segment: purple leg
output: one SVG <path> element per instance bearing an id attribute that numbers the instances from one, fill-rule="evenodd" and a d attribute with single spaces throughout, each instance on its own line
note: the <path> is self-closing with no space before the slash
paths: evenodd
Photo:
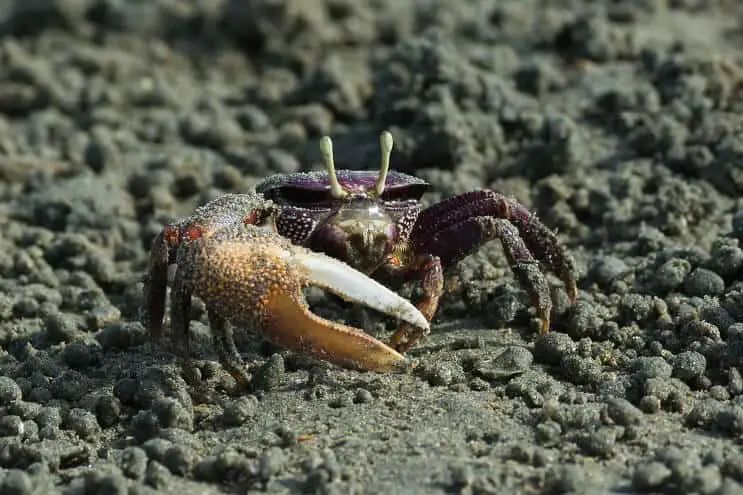
<path id="1" fill-rule="evenodd" d="M 552 302 L 549 284 L 539 266 L 538 262 L 527 247 L 516 226 L 504 219 L 488 217 L 476 217 L 461 222 L 440 233 L 436 237 L 443 240 L 438 247 L 442 249 L 452 248 L 451 243 L 447 244 L 443 239 L 458 239 L 483 243 L 496 238 L 501 240 L 507 258 L 511 269 L 521 285 L 527 291 L 533 304 L 537 310 L 537 315 L 541 322 L 541 333 L 546 333 L 549 329 Z"/>
<path id="2" fill-rule="evenodd" d="M 423 293 L 421 299 L 415 304 L 428 321 L 432 320 L 438 308 L 440 299 L 444 290 L 444 275 L 441 260 L 435 255 L 419 255 L 412 263 L 399 267 L 392 265 L 383 266 L 384 276 L 388 279 L 392 277 L 406 281 L 416 278 L 420 278 Z M 414 346 L 417 341 L 426 336 L 429 333 L 407 324 L 403 324 L 390 339 L 389 345 L 399 352 L 404 352 Z"/>
<path id="3" fill-rule="evenodd" d="M 436 234 L 431 244 L 440 253 L 452 260 L 453 253 L 460 255 L 460 246 L 464 242 L 478 246 L 491 239 L 500 239 L 511 268 L 521 285 L 527 290 L 541 322 L 541 333 L 548 332 L 552 305 L 550 289 L 537 261 L 526 246 L 516 227 L 505 219 L 486 217 L 475 217 L 460 222 Z M 406 279 L 417 272 L 422 278 L 423 297 L 416 306 L 430 322 L 437 309 L 444 287 L 444 278 L 440 257 L 428 254 L 419 258 L 421 262 L 405 268 L 403 275 Z M 403 324 L 391 338 L 390 345 L 399 352 L 404 352 L 411 348 L 419 339 L 426 336 L 420 330 Z"/>
<path id="4" fill-rule="evenodd" d="M 411 236 L 411 245 L 413 252 L 434 254 L 440 257 L 443 267 L 447 268 L 476 250 L 484 243 L 500 237 L 512 263 L 522 262 L 527 259 L 524 253 L 531 253 L 530 257 L 543 264 L 563 281 L 570 300 L 574 301 L 577 297 L 576 274 L 573 260 L 552 231 L 539 221 L 536 216 L 516 201 L 493 191 L 484 190 L 469 192 L 443 201 L 424 210 L 419 217 Z M 483 219 L 505 219 L 517 228 L 518 235 L 511 231 L 505 232 L 505 227 L 495 228 Z M 480 219 L 479 223 L 471 224 L 472 219 Z M 459 230 L 456 225 L 463 225 Z"/>
<path id="5" fill-rule="evenodd" d="M 540 262 L 564 281 L 570 300 L 574 301 L 577 295 L 574 264 L 572 259 L 553 233 L 522 205 L 498 193 L 486 190 L 467 193 L 443 201 L 428 208 L 421 213 L 411 235 L 409 244 L 412 252 L 430 256 L 439 260 L 441 268 L 446 269 L 478 249 L 486 242 L 496 239 L 500 239 L 510 266 L 522 287 L 527 291 L 541 321 L 541 332 L 546 333 L 549 329 L 552 303 L 549 285 L 540 268 Z M 401 329 L 393 338 L 400 342 L 405 340 L 406 329 Z M 424 283 L 424 298 L 434 299 L 434 292 L 429 292 Z M 435 305 L 430 316 L 435 312 Z M 415 336 L 407 340 L 415 340 Z"/>

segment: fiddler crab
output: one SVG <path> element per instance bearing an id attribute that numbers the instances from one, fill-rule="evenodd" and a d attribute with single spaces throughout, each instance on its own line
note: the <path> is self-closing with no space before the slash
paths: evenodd
<path id="1" fill-rule="evenodd" d="M 192 294 L 202 298 L 222 366 L 241 384 L 247 385 L 251 380 L 234 342 L 233 326 L 249 326 L 262 337 L 282 347 L 349 368 L 382 372 L 406 370 L 411 362 L 402 354 L 428 333 L 443 293 L 445 271 L 492 239 L 499 239 L 513 273 L 530 297 L 541 323 L 541 334 L 549 331 L 552 304 L 550 290 L 541 265 L 563 280 L 571 304 L 577 297 L 576 272 L 572 258 L 553 233 L 519 202 L 491 190 L 477 190 L 449 198 L 423 209 L 419 201 L 430 185 L 424 180 L 389 169 L 393 141 L 390 132 L 381 133 L 381 166 L 379 171 L 335 170 L 331 138 L 322 137 L 320 146 L 326 171 L 273 175 L 257 185 L 253 194 L 226 194 L 198 208 L 191 216 L 166 226 L 153 241 L 148 271 L 145 277 L 142 319 L 155 343 L 161 341 L 169 265 L 177 264 L 171 291 L 171 336 L 176 354 L 190 366 L 189 318 Z M 357 328 L 320 318 L 309 310 L 302 289 L 312 285 L 326 289 L 351 302 L 363 304 L 403 321 L 387 345 Z M 423 292 L 416 306 L 386 286 L 418 281 Z"/>

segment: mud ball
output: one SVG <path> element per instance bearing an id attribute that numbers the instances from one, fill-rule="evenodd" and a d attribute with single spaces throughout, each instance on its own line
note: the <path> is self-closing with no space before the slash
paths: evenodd
<path id="1" fill-rule="evenodd" d="M 279 386 L 284 376 L 286 367 L 284 359 L 281 354 L 273 354 L 266 363 L 259 368 L 254 375 L 251 383 L 254 390 L 269 391 L 274 389 Z"/>
<path id="2" fill-rule="evenodd" d="M 661 357 L 642 357 L 635 360 L 633 368 L 636 376 L 642 379 L 655 378 L 670 378 L 672 374 L 672 366 Z"/>
<path id="3" fill-rule="evenodd" d="M 667 261 L 658 268 L 654 275 L 654 279 L 653 283 L 655 290 L 661 293 L 669 292 L 674 290 L 681 286 L 691 269 L 691 265 L 687 260 L 679 258 L 674 258 Z"/>
<path id="4" fill-rule="evenodd" d="M 551 420 L 547 420 L 538 424 L 535 428 L 535 433 L 538 441 L 543 444 L 550 444 L 559 440 L 562 433 L 562 428 L 559 423 Z"/>
<path id="5" fill-rule="evenodd" d="M 118 398 L 108 395 L 104 395 L 99 398 L 95 407 L 96 416 L 99 423 L 102 427 L 111 427 L 118 423 L 121 412 L 121 403 Z"/>
<path id="6" fill-rule="evenodd" d="M 22 495 L 34 493 L 34 484 L 32 478 L 22 470 L 12 469 L 0 474 L 0 492 L 10 495 Z"/>
<path id="7" fill-rule="evenodd" d="M 63 352 L 63 358 L 70 367 L 78 370 L 97 365 L 101 362 L 103 356 L 100 344 L 96 341 L 82 342 L 84 341 L 76 341 L 66 346 Z"/>
<path id="8" fill-rule="evenodd" d="M 21 399 L 22 395 L 21 389 L 18 385 L 12 378 L 4 376 L 0 376 L 0 406 L 6 406 Z"/>
<path id="9" fill-rule="evenodd" d="M 83 478 L 84 482 L 84 487 L 85 493 L 126 493 L 128 489 L 128 485 L 126 480 L 121 474 L 117 473 L 110 474 L 103 472 L 90 472 L 85 474 Z"/>
<path id="10" fill-rule="evenodd" d="M 82 439 L 90 439 L 100 433 L 100 427 L 95 416 L 90 412 L 83 409 L 76 408 L 70 410 L 67 414 L 63 425 L 66 429 L 71 430 L 75 433 Z"/>
<path id="11" fill-rule="evenodd" d="M 234 427 L 242 425 L 254 415 L 259 405 L 256 397 L 252 395 L 241 397 L 232 400 L 225 405 L 222 417 L 222 420 L 225 425 L 229 427 Z"/>
<path id="12" fill-rule="evenodd" d="M 286 457 L 282 449 L 278 447 L 270 447 L 265 451 L 264 451 L 259 460 L 259 464 L 258 468 L 259 472 L 259 476 L 262 480 L 267 481 L 277 474 L 281 472 L 286 462 Z"/>
<path id="13" fill-rule="evenodd" d="M 156 401 L 153 405 L 152 410 L 158 420 L 159 425 L 164 428 L 176 428 L 183 429 L 187 431 L 191 430 L 193 426 L 193 411 L 182 404 L 177 400 L 172 398 L 163 398 Z"/>
<path id="14" fill-rule="evenodd" d="M 704 373 L 706 369 L 706 358 L 698 352 L 694 351 L 686 351 L 677 355 L 672 359 L 673 369 L 673 375 L 685 381 L 691 381 L 700 378 Z"/>
<path id="15" fill-rule="evenodd" d="M 46 427 L 57 428 L 62 422 L 62 415 L 60 409 L 56 407 L 42 407 L 35 419 L 38 425 L 43 428 Z"/>
<path id="16" fill-rule="evenodd" d="M 69 370 L 64 372 L 52 381 L 51 386 L 52 394 L 57 398 L 66 400 L 70 402 L 74 402 L 79 400 L 89 391 L 89 379 L 81 373 L 73 370 Z"/>
<path id="17" fill-rule="evenodd" d="M 196 451 L 191 447 L 184 445 L 175 445 L 167 450 L 163 459 L 163 463 L 172 474 L 179 476 L 185 476 L 192 471 L 193 467 L 196 465 L 200 458 Z"/>
<path id="18" fill-rule="evenodd" d="M 557 332 L 551 332 L 543 336 L 536 341 L 534 351 L 534 356 L 537 361 L 541 363 L 554 365 L 560 363 L 565 357 L 574 353 L 576 345 L 569 335 Z"/>
<path id="19" fill-rule="evenodd" d="M 617 280 L 629 271 L 628 265 L 621 259 L 615 256 L 602 256 L 597 260 L 595 261 L 591 268 L 591 276 L 603 287 L 610 287 Z"/>
<path id="20" fill-rule="evenodd" d="M 23 421 L 19 416 L 13 415 L 5 415 L 0 418 L 0 436 L 9 437 L 14 437 L 23 435 L 24 431 L 24 425 Z"/>
<path id="21" fill-rule="evenodd" d="M 132 446 L 124 449 L 120 455 L 119 465 L 124 475 L 132 479 L 138 480 L 144 477 L 147 466 L 148 458 L 146 453 L 141 447 Z"/>
<path id="22" fill-rule="evenodd" d="M 632 477 L 632 484 L 634 488 L 640 491 L 652 491 L 660 487 L 671 477 L 672 473 L 665 465 L 659 462 L 653 462 L 649 463 L 641 463 L 635 470 Z"/>
<path id="23" fill-rule="evenodd" d="M 156 436 L 160 430 L 160 425 L 157 417 L 151 410 L 141 410 L 132 419 L 130 426 L 131 433 L 138 441 L 143 442 Z"/>
<path id="24" fill-rule="evenodd" d="M 642 412 L 630 402 L 624 399 L 618 398 L 610 398 L 607 402 L 607 411 L 608 415 L 615 423 L 623 426 L 627 426 L 639 424 L 643 422 L 644 416 Z"/>
<path id="25" fill-rule="evenodd" d="M 706 295 L 713 296 L 722 294 L 725 288 L 725 283 L 722 277 L 713 271 L 703 268 L 696 268 L 686 276 L 683 283 L 684 291 L 687 295 L 692 296 L 703 297 Z"/>

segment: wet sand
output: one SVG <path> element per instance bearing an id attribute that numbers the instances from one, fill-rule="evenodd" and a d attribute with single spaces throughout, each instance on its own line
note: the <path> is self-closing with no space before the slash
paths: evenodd
<path id="1" fill-rule="evenodd" d="M 0 31 L 0 489 L 4 493 L 474 493 L 743 493 L 743 251 L 741 86 L 741 6 L 731 1 L 528 1 L 423 2 L 330 0 L 51 2 L 3 2 Z M 557 232 L 579 266 L 579 300 L 570 307 L 561 282 L 553 278 L 552 332 L 540 338 L 529 299 L 512 276 L 499 242 L 491 242 L 451 271 L 432 335 L 409 353 L 421 362 L 414 372 L 398 375 L 351 372 L 285 352 L 241 333 L 238 344 L 256 379 L 253 394 L 230 396 L 231 380 L 217 364 L 202 304 L 192 311 L 195 356 L 212 393 L 208 401 L 193 394 L 169 352 L 151 345 L 137 318 L 149 245 L 163 225 L 222 193 L 247 191 L 270 174 L 320 168 L 319 137 L 333 135 L 338 167 L 377 168 L 379 131 L 390 128 L 396 140 L 392 166 L 432 182 L 425 204 L 469 190 L 491 188 L 514 196 Z M 314 291 L 308 295 L 314 312 L 360 326 L 379 338 L 389 338 L 396 323 Z"/>

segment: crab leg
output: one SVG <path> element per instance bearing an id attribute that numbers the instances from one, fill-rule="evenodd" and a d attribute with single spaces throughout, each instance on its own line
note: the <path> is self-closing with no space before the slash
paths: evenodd
<path id="1" fill-rule="evenodd" d="M 442 271 L 469 255 L 489 240 L 500 239 L 510 266 L 522 287 L 528 292 L 541 323 L 540 332 L 544 334 L 549 331 L 552 302 L 549 285 L 538 264 L 543 263 L 564 281 L 570 300 L 574 301 L 577 295 L 574 266 L 572 259 L 558 241 L 554 234 L 523 206 L 495 192 L 486 190 L 466 193 L 443 201 L 428 208 L 421 213 L 410 237 L 411 251 L 418 254 L 413 260 L 403 264 L 405 271 L 401 275 L 407 279 L 416 276 L 422 280 L 423 296 L 417 307 L 430 319 L 435 314 L 443 289 Z M 391 338 L 390 345 L 400 352 L 405 352 L 426 334 L 403 324 Z"/>
<path id="2" fill-rule="evenodd" d="M 453 225 L 434 237 L 438 251 L 446 254 L 457 249 L 446 240 L 453 239 L 477 246 L 493 239 L 501 239 L 503 250 L 512 271 L 521 285 L 529 295 L 541 322 L 541 333 L 546 333 L 549 329 L 552 304 L 550 288 L 546 278 L 540 269 L 537 261 L 521 236 L 516 226 L 505 219 L 488 217 L 474 217 Z"/>
<path id="3" fill-rule="evenodd" d="M 445 236 L 437 234 L 449 229 L 456 230 L 456 225 L 464 225 L 473 219 L 482 219 L 486 218 L 507 220 L 518 229 L 518 235 L 507 235 L 500 238 L 506 249 L 520 237 L 524 239 L 523 247 L 534 254 L 534 258 L 562 279 L 571 302 L 577 298 L 574 262 L 552 231 L 538 220 L 535 215 L 517 202 L 491 190 L 478 190 L 451 197 L 424 210 L 420 215 L 410 238 L 414 252 L 437 254 L 441 259 L 442 265 L 447 268 L 477 249 L 484 243 L 500 236 L 497 228 L 493 229 L 490 222 L 481 222 L 482 228 L 463 228 L 463 232 L 469 230 L 469 235 L 463 238 L 457 238 L 457 242 L 441 244 Z M 520 251 L 522 246 L 515 246 L 516 250 Z"/>
<path id="4" fill-rule="evenodd" d="M 409 301 L 340 261 L 295 245 L 271 231 L 250 226 L 227 228 L 185 245 L 179 251 L 172 307 L 181 312 L 184 308 L 180 301 L 193 294 L 201 297 L 210 312 L 210 322 L 217 337 L 218 347 L 225 353 L 230 373 L 241 381 L 248 381 L 243 362 L 231 340 L 229 323 L 249 326 L 263 337 L 287 349 L 304 353 L 345 367 L 384 372 L 405 370 L 409 364 L 406 358 L 380 341 L 358 329 L 318 317 L 310 311 L 302 291 L 311 284 L 333 292 L 349 301 L 363 304 L 397 318 L 417 328 L 428 330 L 428 321 Z M 188 332 L 186 319 L 173 318 L 174 334 Z"/>
<path id="5" fill-rule="evenodd" d="M 165 311 L 165 303 L 167 287 L 167 275 L 169 263 L 169 248 L 166 237 L 166 232 L 162 231 L 153 239 L 148 271 L 143 280 L 144 285 L 143 289 L 144 303 L 140 312 L 140 319 L 154 341 L 159 343 L 162 333 L 162 323 Z"/>

